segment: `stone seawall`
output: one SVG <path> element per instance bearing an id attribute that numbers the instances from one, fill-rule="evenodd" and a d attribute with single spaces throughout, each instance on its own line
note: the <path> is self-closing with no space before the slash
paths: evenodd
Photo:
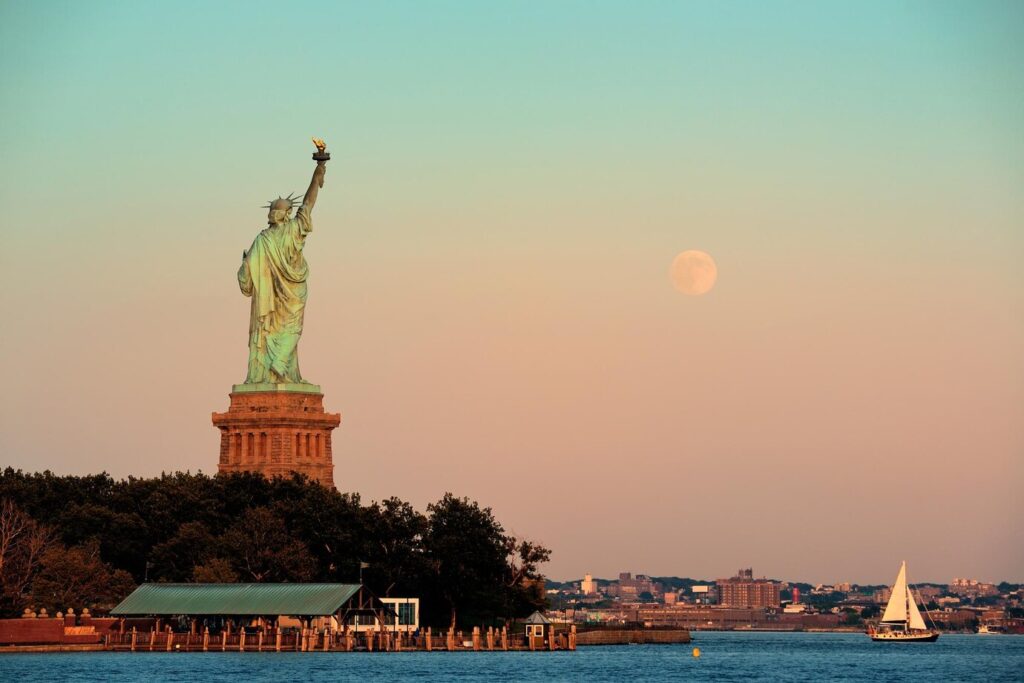
<path id="1" fill-rule="evenodd" d="M 607 645 L 632 644 L 683 644 L 692 642 L 688 630 L 659 630 L 637 629 L 624 629 L 620 630 L 605 630 L 583 631 L 577 632 L 576 646 Z"/>

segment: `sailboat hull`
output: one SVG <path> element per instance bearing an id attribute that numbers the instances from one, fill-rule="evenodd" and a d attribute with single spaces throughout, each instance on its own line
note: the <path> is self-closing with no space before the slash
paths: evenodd
<path id="1" fill-rule="evenodd" d="M 934 642 L 939 638 L 939 633 L 934 631 L 916 632 L 908 632 L 893 631 L 891 632 L 876 632 L 870 634 L 871 640 L 875 642 Z"/>

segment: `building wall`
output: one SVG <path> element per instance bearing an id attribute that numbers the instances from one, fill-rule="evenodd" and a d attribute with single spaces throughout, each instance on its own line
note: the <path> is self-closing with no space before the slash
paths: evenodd
<path id="1" fill-rule="evenodd" d="M 735 607 L 747 607 L 776 608 L 780 606 L 780 587 L 778 583 L 762 579 L 752 580 L 735 578 L 718 581 L 719 602 L 722 606 Z"/>

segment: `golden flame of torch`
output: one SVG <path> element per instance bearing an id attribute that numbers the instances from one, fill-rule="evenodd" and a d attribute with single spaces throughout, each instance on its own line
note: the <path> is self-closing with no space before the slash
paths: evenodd
<path id="1" fill-rule="evenodd" d="M 314 137 L 312 137 L 312 140 L 318 151 L 318 152 L 322 153 L 326 150 L 326 145 L 323 139 Z"/>

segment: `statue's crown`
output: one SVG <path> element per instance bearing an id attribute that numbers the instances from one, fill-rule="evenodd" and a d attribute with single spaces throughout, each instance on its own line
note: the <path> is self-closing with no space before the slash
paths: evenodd
<path id="1" fill-rule="evenodd" d="M 263 207 L 272 210 L 290 210 L 296 207 L 299 203 L 299 198 L 291 193 L 286 197 L 280 197 L 280 196 Z"/>

